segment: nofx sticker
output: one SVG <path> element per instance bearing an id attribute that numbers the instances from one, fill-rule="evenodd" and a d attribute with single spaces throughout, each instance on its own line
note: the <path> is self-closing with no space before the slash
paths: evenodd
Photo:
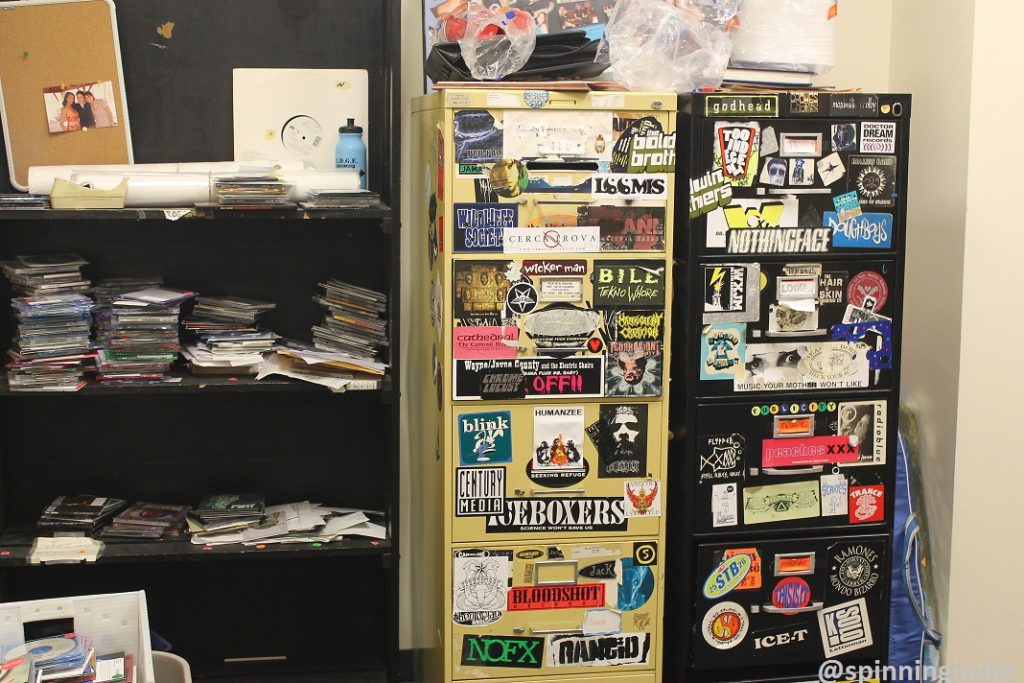
<path id="1" fill-rule="evenodd" d="M 461 664 L 465 666 L 542 668 L 543 663 L 544 638 L 536 637 L 493 635 L 475 635 L 465 634 L 463 638 Z"/>
<path id="2" fill-rule="evenodd" d="M 625 405 L 600 405 L 600 419 L 595 423 L 587 427 L 587 433 L 598 452 L 598 478 L 632 478 L 643 476 L 647 471 L 648 404 L 636 403 Z"/>
<path id="3" fill-rule="evenodd" d="M 711 264 L 704 266 L 704 306 L 702 319 L 704 323 L 727 322 L 754 322 L 760 318 L 760 264 Z"/>
<path id="4" fill-rule="evenodd" d="M 760 124 L 756 122 L 737 123 L 715 122 L 715 133 L 714 166 L 722 169 L 727 181 L 734 186 L 750 187 L 754 184 L 759 164 L 758 154 L 760 131 Z"/>
<path id="5" fill-rule="evenodd" d="M 492 624 L 501 619 L 506 608 L 508 591 L 511 586 L 511 551 L 473 550 L 459 550 L 453 552 L 453 623 L 465 626 L 484 626 Z"/>
<path id="6" fill-rule="evenodd" d="M 630 123 L 618 138 L 613 147 L 610 167 L 613 172 L 628 173 L 651 173 L 674 172 L 676 164 L 676 133 L 665 133 L 660 122 L 653 117 L 645 116 Z M 623 122 L 617 118 L 613 124 L 617 129 Z"/>

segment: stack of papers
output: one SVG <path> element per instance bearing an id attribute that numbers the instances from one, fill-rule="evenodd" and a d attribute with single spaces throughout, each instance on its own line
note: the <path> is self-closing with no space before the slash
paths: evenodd
<path id="1" fill-rule="evenodd" d="M 62 293 L 83 293 L 88 290 L 90 283 L 81 273 L 81 268 L 89 263 L 78 254 L 55 254 L 49 255 L 18 256 L 15 260 L 1 263 L 4 274 L 11 282 L 17 295 L 29 297 Z"/>
<path id="2" fill-rule="evenodd" d="M 56 564 L 88 562 L 95 562 L 103 548 L 105 544 L 88 537 L 37 537 L 34 542 L 29 558 L 30 564 Z"/>
<path id="3" fill-rule="evenodd" d="M 381 379 L 387 368 L 386 364 L 368 358 L 354 356 L 345 353 L 321 351 L 293 341 L 289 341 L 273 355 L 267 357 L 258 369 L 257 380 L 272 375 L 280 375 L 322 385 L 336 392 L 343 392 L 349 390 L 380 390 Z"/>
<path id="4" fill-rule="evenodd" d="M 245 528 L 193 536 L 192 542 L 196 544 L 217 545 L 237 544 L 254 545 L 277 543 L 327 543 L 348 536 L 358 536 L 384 540 L 387 534 L 383 522 L 383 513 L 345 508 L 328 507 L 304 501 L 267 507 L 263 519 L 258 523 Z"/>
<path id="5" fill-rule="evenodd" d="M 7 363 L 9 388 L 13 391 L 75 391 L 84 386 L 83 375 L 91 367 L 96 354 L 90 339 L 93 303 L 91 298 L 75 293 L 12 298 L 12 307 L 18 324 L 13 347 L 8 352 L 12 362 Z"/>
<path id="6" fill-rule="evenodd" d="M 103 325 L 97 324 L 97 339 L 104 347 L 99 353 L 97 379 L 103 382 L 157 382 L 162 381 L 176 359 L 181 348 L 178 336 L 180 305 L 195 296 L 195 292 L 169 289 L 157 286 L 129 291 L 115 297 L 110 305 L 109 318 Z"/>

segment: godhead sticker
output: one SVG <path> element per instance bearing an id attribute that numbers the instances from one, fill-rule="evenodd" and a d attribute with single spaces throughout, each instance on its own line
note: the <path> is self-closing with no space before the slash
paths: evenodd
<path id="1" fill-rule="evenodd" d="M 741 643 L 749 631 L 749 617 L 742 606 L 734 602 L 722 602 L 713 606 L 704 617 L 702 630 L 705 641 L 713 648 L 721 650 L 732 649 Z"/>

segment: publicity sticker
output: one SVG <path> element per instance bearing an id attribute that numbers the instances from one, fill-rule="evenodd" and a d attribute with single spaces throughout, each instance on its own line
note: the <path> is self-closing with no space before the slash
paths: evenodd
<path id="1" fill-rule="evenodd" d="M 704 616 L 702 626 L 702 634 L 708 645 L 718 650 L 729 650 L 740 644 L 747 635 L 749 628 L 749 618 L 744 608 L 736 602 L 726 601 L 714 605 Z"/>
<path id="2" fill-rule="evenodd" d="M 674 172 L 676 165 L 676 134 L 664 131 L 660 122 L 655 117 L 645 116 L 631 122 L 618 138 L 613 146 L 610 167 L 613 172 L 626 173 L 655 173 Z"/>
<path id="3" fill-rule="evenodd" d="M 726 180 L 734 186 L 747 187 L 753 186 L 759 166 L 759 149 L 760 123 L 752 122 L 740 124 L 717 122 L 715 128 L 714 166 L 723 169 Z"/>
<path id="4" fill-rule="evenodd" d="M 857 147 L 857 125 L 854 123 L 840 123 L 831 126 L 831 144 L 833 152 L 844 152 L 855 151 Z"/>
<path id="5" fill-rule="evenodd" d="M 860 152 L 871 154 L 896 154 L 896 122 L 862 122 L 861 128 Z"/>
<path id="6" fill-rule="evenodd" d="M 453 556 L 453 622 L 463 626 L 484 626 L 492 624 L 501 619 L 507 607 L 507 597 L 511 582 L 511 551 L 477 550 L 457 550 Z"/>
<path id="7" fill-rule="evenodd" d="M 840 195 L 833 196 L 833 203 L 839 220 L 844 222 L 862 215 L 862 211 L 857 192 L 853 191 Z"/>
<path id="8" fill-rule="evenodd" d="M 847 517 L 848 512 L 848 500 L 849 486 L 845 475 L 841 474 L 821 475 L 820 479 L 822 510 L 822 517 L 837 516 Z"/>
<path id="9" fill-rule="evenodd" d="M 493 514 L 499 514 L 503 511 L 505 502 L 505 475 L 506 471 L 504 467 L 483 467 L 477 468 L 461 467 L 456 469 L 456 490 L 455 509 L 457 517 L 485 516 Z"/>
<path id="10" fill-rule="evenodd" d="M 460 453 L 460 462 L 464 466 L 507 463 L 512 461 L 511 411 L 498 411 L 494 412 L 461 414 L 458 419 Z"/>
<path id="11" fill-rule="evenodd" d="M 882 568 L 881 555 L 873 544 L 866 542 L 842 543 L 829 547 L 830 568 L 829 583 L 834 591 L 846 598 L 856 598 L 864 596 L 878 586 L 882 576 Z"/>
<path id="12" fill-rule="evenodd" d="M 577 208 L 577 221 L 579 226 L 598 226 L 600 234 L 600 251 L 665 251 L 665 229 L 666 211 L 664 207 L 598 206 L 582 206 Z"/>
<path id="13" fill-rule="evenodd" d="M 741 555 L 749 557 L 751 561 L 751 565 L 743 580 L 732 589 L 737 591 L 746 590 L 756 590 L 762 588 L 762 568 L 760 555 L 756 548 L 731 548 L 725 550 L 723 554 L 723 560 Z"/>
<path id="14" fill-rule="evenodd" d="M 743 492 L 744 525 L 762 524 L 818 517 L 820 516 L 820 483 L 815 480 L 753 487 L 746 487 Z"/>
<path id="15" fill-rule="evenodd" d="M 456 163 L 465 164 L 500 161 L 503 156 L 503 133 L 492 114 L 485 110 L 462 110 L 454 113 L 454 140 Z"/>
<path id="16" fill-rule="evenodd" d="M 708 171 L 703 175 L 690 180 L 689 215 L 691 220 L 711 212 L 720 207 L 728 206 L 732 199 L 732 185 L 726 179 L 722 169 L 718 167 Z"/>
<path id="17" fill-rule="evenodd" d="M 760 264 L 709 264 L 704 266 L 704 292 L 703 323 L 730 322 L 754 322 L 760 318 Z"/>
<path id="18" fill-rule="evenodd" d="M 894 205 L 897 190 L 896 183 L 896 164 L 897 158 L 893 156 L 872 156 L 850 155 L 849 160 L 849 174 L 848 189 L 857 193 L 860 204 L 864 206 L 873 206 L 890 207 Z"/>
<path id="19" fill-rule="evenodd" d="M 518 204 L 480 203 L 455 203 L 453 208 L 455 220 L 454 252 L 501 252 L 503 248 L 503 231 L 518 225 Z"/>
<path id="20" fill-rule="evenodd" d="M 651 479 L 644 480 L 630 480 L 624 482 L 624 499 L 625 513 L 627 517 L 660 517 L 662 512 L 662 499 L 660 481 Z"/>
<path id="21" fill-rule="evenodd" d="M 738 525 L 738 485 L 734 483 L 714 484 L 712 488 L 712 499 L 711 503 L 712 523 L 714 528 L 734 526 Z"/>
<path id="22" fill-rule="evenodd" d="M 648 405 L 641 403 L 633 403 L 621 405 L 601 404 L 600 409 L 600 417 L 597 422 L 587 427 L 587 433 L 598 452 L 598 478 L 635 478 L 643 476 L 647 470 Z"/>
<path id="23" fill-rule="evenodd" d="M 752 566 L 752 560 L 750 556 L 743 554 L 739 554 L 724 559 L 722 563 L 712 571 L 704 582 L 703 591 L 704 597 L 710 600 L 718 600 L 728 594 L 744 581 Z"/>
<path id="24" fill-rule="evenodd" d="M 462 666 L 483 667 L 507 667 L 540 669 L 543 665 L 544 638 L 520 636 L 464 634 L 463 638 L 461 662 Z"/>
<path id="25" fill-rule="evenodd" d="M 547 635 L 546 657 L 545 666 L 550 668 L 577 667 L 641 666 L 649 663 L 651 634 L 646 632 L 638 633 L 619 633 L 612 635 Z"/>
<path id="26" fill-rule="evenodd" d="M 840 179 L 845 175 L 846 171 L 839 154 L 835 152 L 817 161 L 816 166 L 820 177 L 824 186 L 829 186 Z"/>
<path id="27" fill-rule="evenodd" d="M 655 581 L 655 576 L 649 565 L 640 564 L 633 558 L 627 557 L 620 560 L 621 577 L 617 586 L 618 596 L 616 608 L 622 611 L 632 611 L 643 607 L 654 593 Z"/>
<path id="28" fill-rule="evenodd" d="M 698 456 L 699 460 L 699 483 L 705 483 L 711 481 L 742 479 L 744 474 L 744 462 L 745 436 L 736 433 L 725 435 L 718 435 L 699 438 Z"/>
<path id="29" fill-rule="evenodd" d="M 872 523 L 884 521 L 885 504 L 884 499 L 884 485 L 878 483 L 877 485 L 857 486 L 850 487 L 849 492 L 850 501 L 849 506 L 849 520 L 850 524 Z"/>
<path id="30" fill-rule="evenodd" d="M 818 619 L 825 657 L 831 659 L 844 654 L 870 647 L 874 645 L 866 601 L 863 597 L 853 601 L 827 607 L 818 612 Z"/>
<path id="31" fill-rule="evenodd" d="M 840 248 L 875 249 L 888 249 L 892 247 L 893 225 L 893 215 L 888 213 L 863 213 L 859 216 L 844 220 L 840 220 L 838 214 L 834 212 L 824 212 L 823 217 L 823 225 L 831 230 L 833 247 Z"/>
<path id="32" fill-rule="evenodd" d="M 705 326 L 702 338 L 702 362 L 700 368 L 700 380 L 731 380 L 742 378 L 744 373 L 744 360 L 746 353 L 746 324 L 729 324 L 718 323 Z"/>

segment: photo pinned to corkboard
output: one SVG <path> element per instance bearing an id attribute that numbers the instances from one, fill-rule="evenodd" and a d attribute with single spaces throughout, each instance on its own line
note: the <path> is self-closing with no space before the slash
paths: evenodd
<path id="1" fill-rule="evenodd" d="M 0 1 L 0 45 L 15 48 L 0 50 L 0 113 L 12 186 L 23 191 L 28 189 L 28 170 L 30 166 L 133 163 L 133 158 L 116 19 L 112 0 L 21 0 L 16 2 Z M 89 40 L 70 42 L 68 36 L 89 36 Z"/>

